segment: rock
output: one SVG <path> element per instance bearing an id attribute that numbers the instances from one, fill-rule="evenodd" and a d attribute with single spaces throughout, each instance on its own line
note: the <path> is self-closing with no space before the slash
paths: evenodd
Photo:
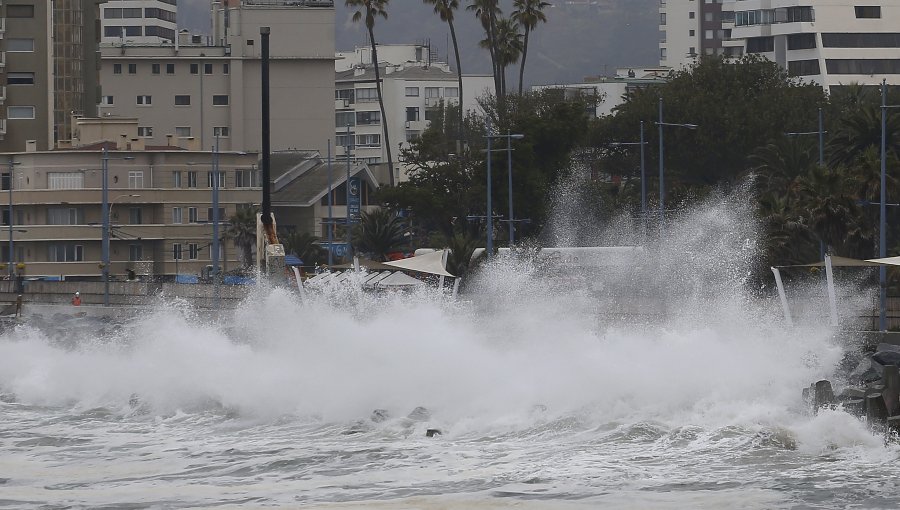
<path id="1" fill-rule="evenodd" d="M 442 433 L 440 429 L 427 429 L 426 432 L 426 437 L 433 437 L 438 435 L 442 435 Z"/>
<path id="2" fill-rule="evenodd" d="M 815 409 L 817 410 L 822 407 L 831 406 L 834 402 L 834 393 L 830 381 L 825 380 L 821 380 L 815 383 L 814 399 Z"/>
<path id="3" fill-rule="evenodd" d="M 894 416 L 900 414 L 900 371 L 896 365 L 886 365 L 884 371 L 884 383 L 885 387 L 882 393 L 888 416 Z"/>
<path id="4" fill-rule="evenodd" d="M 841 404 L 844 411 L 851 414 L 862 417 L 861 416 L 865 415 L 865 400 L 861 398 L 857 399 L 850 399 L 845 401 Z"/>
<path id="5" fill-rule="evenodd" d="M 866 414 L 867 422 L 870 427 L 881 427 L 888 416 L 883 397 L 881 393 L 872 393 L 867 396 L 866 401 Z"/>
<path id="6" fill-rule="evenodd" d="M 428 419 L 431 415 L 430 411 L 426 407 L 419 406 L 414 409 L 407 417 L 412 420 L 417 421 L 423 421 Z"/>
<path id="7" fill-rule="evenodd" d="M 890 350 L 876 352 L 872 357 L 873 360 L 878 363 L 885 366 L 890 365 L 900 365 L 900 351 Z"/>
<path id="8" fill-rule="evenodd" d="M 855 384 L 860 383 L 864 384 L 879 380 L 882 377 L 884 369 L 882 365 L 869 358 L 864 358 L 850 374 L 849 377 L 850 382 Z"/>
<path id="9" fill-rule="evenodd" d="M 879 343 L 876 349 L 876 352 L 889 351 L 900 352 L 900 345 L 893 344 L 889 343 Z"/>
<path id="10" fill-rule="evenodd" d="M 839 400 L 865 399 L 866 391 L 858 388 L 848 387 L 843 390 L 838 397 Z"/>
<path id="11" fill-rule="evenodd" d="M 384 409 L 375 409 L 372 413 L 370 418 L 372 422 L 379 423 L 386 421 L 390 416 L 388 411 Z"/>
<path id="12" fill-rule="evenodd" d="M 887 427 L 887 430 L 896 433 L 900 433 L 900 416 L 893 416 L 888 418 L 886 423 Z"/>

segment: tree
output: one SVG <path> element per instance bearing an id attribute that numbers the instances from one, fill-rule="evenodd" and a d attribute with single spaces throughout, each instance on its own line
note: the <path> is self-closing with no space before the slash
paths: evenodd
<path id="1" fill-rule="evenodd" d="M 458 79 L 458 83 L 459 119 L 459 125 L 462 126 L 464 113 L 463 104 L 463 84 L 460 54 L 454 24 L 455 15 L 454 13 L 459 7 L 459 0 L 423 0 L 425 4 L 434 5 L 434 12 L 439 15 L 440 19 L 448 24 L 451 36 L 455 56 Z"/>
<path id="2" fill-rule="evenodd" d="M 524 72 L 529 40 L 530 32 L 533 31 L 539 22 L 546 23 L 547 18 L 543 10 L 551 6 L 550 3 L 540 0 L 513 0 L 514 9 L 511 18 L 524 28 L 524 37 L 523 42 L 519 76 L 519 85 L 518 92 L 520 96 L 523 92 Z"/>
<path id="3" fill-rule="evenodd" d="M 229 218 L 229 223 L 225 233 L 227 237 L 231 237 L 235 247 L 240 249 L 242 262 L 245 267 L 252 266 L 253 260 L 252 249 L 256 245 L 257 233 L 257 212 L 255 208 L 247 207 L 237 209 L 236 213 Z"/>
<path id="4" fill-rule="evenodd" d="M 523 49 L 522 40 L 522 35 L 518 30 L 519 26 L 512 19 L 502 18 L 496 22 L 495 45 L 495 50 L 501 89 L 500 96 L 504 98 L 507 97 L 506 71 L 507 67 L 514 64 L 518 61 Z M 486 40 L 480 43 L 484 46 L 490 41 Z"/>
<path id="5" fill-rule="evenodd" d="M 467 10 L 473 11 L 476 17 L 480 22 L 486 34 L 487 47 L 489 51 L 491 59 L 495 89 L 495 96 L 500 97 L 502 91 L 498 61 L 496 35 L 496 28 L 497 20 L 501 13 L 498 0 L 472 0 L 471 4 L 466 7 Z"/>
<path id="6" fill-rule="evenodd" d="M 446 240 L 446 246 L 450 251 L 447 260 L 446 267 L 448 272 L 459 278 L 465 278 L 469 272 L 471 267 L 473 254 L 478 244 L 478 239 L 466 233 L 458 232 Z"/>
<path id="7" fill-rule="evenodd" d="M 379 63 L 377 53 L 377 46 L 374 34 L 374 28 L 377 16 L 387 19 L 386 8 L 390 0 L 345 0 L 345 6 L 358 8 L 352 18 L 355 23 L 364 18 L 372 52 L 372 57 L 378 100 L 380 109 L 384 140 L 388 162 L 389 174 L 389 184 L 393 187 L 395 176 L 388 128 L 389 124 L 384 105 Z"/>
<path id="8" fill-rule="evenodd" d="M 407 230 L 403 220 L 393 212 L 385 208 L 381 208 L 371 212 L 363 213 L 359 224 L 353 233 L 354 241 L 354 247 L 356 251 L 370 254 L 373 260 L 386 261 L 388 254 L 408 244 Z"/>
<path id="9" fill-rule="evenodd" d="M 319 238 L 306 232 L 301 233 L 295 232 L 291 232 L 285 236 L 282 240 L 286 253 L 293 254 L 300 258 L 305 266 L 313 266 L 321 263 L 327 260 L 327 251 L 317 244 Z"/>

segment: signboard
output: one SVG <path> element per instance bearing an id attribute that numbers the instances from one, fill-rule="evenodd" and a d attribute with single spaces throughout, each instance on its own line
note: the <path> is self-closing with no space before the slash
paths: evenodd
<path id="1" fill-rule="evenodd" d="M 361 199 L 361 187 L 362 183 L 360 178 L 354 177 L 349 179 L 348 202 L 349 214 L 351 221 L 360 219 Z"/>
<path id="2" fill-rule="evenodd" d="M 349 251 L 346 243 L 340 242 L 334 242 L 330 244 L 326 242 L 320 242 L 319 245 L 320 246 L 331 251 L 334 258 L 337 259 L 343 259 L 349 256 Z"/>

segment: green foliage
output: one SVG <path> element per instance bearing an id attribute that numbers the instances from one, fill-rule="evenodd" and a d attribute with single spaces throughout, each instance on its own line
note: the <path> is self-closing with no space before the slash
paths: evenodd
<path id="1" fill-rule="evenodd" d="M 247 207 L 237 209 L 236 213 L 229 218 L 229 223 L 224 234 L 233 240 L 235 247 L 239 248 L 241 252 L 242 263 L 246 267 L 253 266 L 253 257 L 252 252 L 253 248 L 256 244 L 256 236 L 257 212 L 256 208 Z"/>
<path id="2" fill-rule="evenodd" d="M 284 246 L 286 254 L 294 254 L 300 258 L 305 266 L 314 266 L 327 262 L 327 250 L 318 245 L 318 237 L 312 235 L 307 232 L 300 233 L 296 232 L 292 232 L 279 239 Z"/>
<path id="3" fill-rule="evenodd" d="M 388 209 L 382 208 L 371 212 L 363 213 L 359 223 L 352 233 L 354 250 L 357 252 L 369 255 L 372 260 L 381 261 L 387 260 L 387 255 L 408 245 L 407 229 L 402 219 Z"/>

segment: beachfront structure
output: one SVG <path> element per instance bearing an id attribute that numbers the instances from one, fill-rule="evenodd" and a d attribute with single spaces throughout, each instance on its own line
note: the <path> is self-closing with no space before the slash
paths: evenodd
<path id="1" fill-rule="evenodd" d="M 0 2 L 0 152 L 33 150 L 46 151 L 71 138 L 71 119 L 73 113 L 91 116 L 95 115 L 99 96 L 97 62 L 98 25 L 100 0 L 16 0 Z"/>
<path id="2" fill-rule="evenodd" d="M 396 171 L 395 182 L 404 180 L 406 176 L 397 149 L 422 134 L 444 104 L 458 104 L 459 94 L 458 76 L 447 63 L 437 62 L 426 45 L 379 45 L 380 72 L 390 140 L 394 144 L 393 151 Z M 339 159 L 348 157 L 373 165 L 387 163 L 386 147 L 383 141 L 382 122 L 370 52 L 365 48 L 357 48 L 354 52 L 340 54 L 336 64 L 336 70 L 334 99 L 335 153 Z M 463 107 L 466 111 L 478 109 L 478 98 L 492 93 L 493 81 L 491 75 L 473 75 L 463 74 Z M 386 57 L 395 61 L 386 60 L 382 55 L 382 47 Z"/>
<path id="3" fill-rule="evenodd" d="M 204 150 L 210 150 L 217 136 L 222 150 L 261 151 L 261 64 L 260 27 L 271 27 L 270 41 L 271 145 L 273 150 L 304 149 L 325 152 L 328 139 L 334 137 L 334 112 L 332 106 L 334 86 L 334 6 L 331 0 L 233 0 L 226 4 L 214 1 L 212 12 L 213 33 L 210 37 L 196 36 L 182 32 L 172 44 L 135 45 L 116 42 L 102 45 L 102 82 L 101 115 L 140 118 L 139 135 L 147 145 L 186 145 L 193 137 Z"/>
<path id="4" fill-rule="evenodd" d="M 752 53 L 762 55 L 786 68 L 790 74 L 821 85 L 827 90 L 853 83 L 872 85 L 880 84 L 884 79 L 893 84 L 900 83 L 900 0 L 874 0 L 862 2 L 823 0 L 726 0 L 721 8 L 732 13 L 723 28 L 731 33 L 731 39 L 723 44 L 736 49 L 732 53 Z"/>
<path id="5" fill-rule="evenodd" d="M 550 90 L 562 90 L 567 98 L 579 94 L 598 99 L 596 106 L 590 113 L 595 118 L 612 114 L 613 109 L 624 102 L 625 96 L 636 89 L 652 85 L 665 83 L 671 69 L 664 67 L 643 68 L 639 67 L 631 68 L 617 68 L 615 77 L 589 77 L 580 83 L 541 85 L 531 87 L 533 91 Z"/>
<path id="6" fill-rule="evenodd" d="M 729 30 L 722 24 L 731 15 L 723 7 L 722 0 L 661 0 L 659 4 L 659 58 L 660 66 L 666 66 L 676 70 L 694 64 L 700 55 L 725 55 L 728 50 L 723 43 L 730 37 Z"/>
<path id="7" fill-rule="evenodd" d="M 105 43 L 136 44 L 158 44 L 166 41 L 171 42 L 175 40 L 177 29 L 177 0 L 106 0 L 102 7 L 102 36 L 101 41 Z"/>

